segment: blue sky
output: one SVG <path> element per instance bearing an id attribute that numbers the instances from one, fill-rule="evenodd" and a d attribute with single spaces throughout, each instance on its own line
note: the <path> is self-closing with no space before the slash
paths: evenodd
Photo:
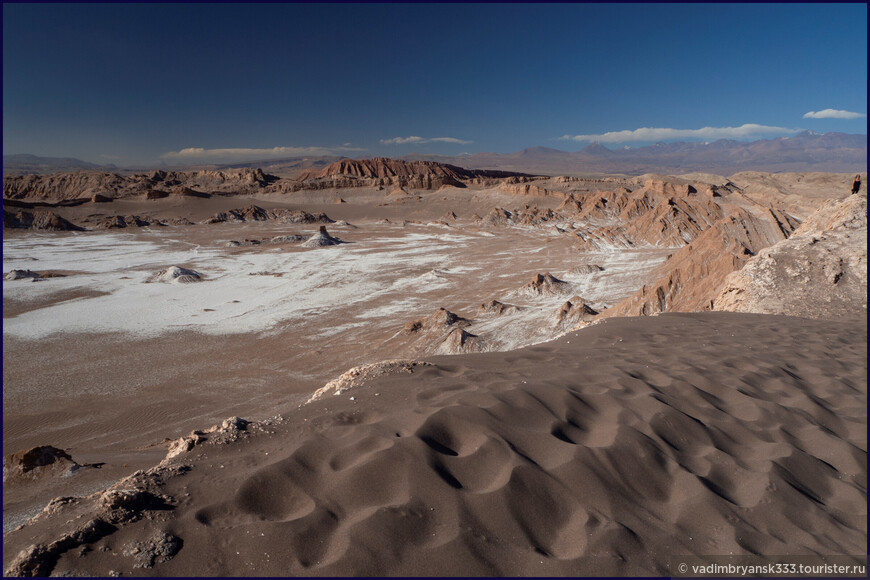
<path id="1" fill-rule="evenodd" d="M 574 152 L 597 140 L 611 148 L 677 140 L 755 139 L 788 136 L 805 129 L 867 134 L 867 4 L 256 4 L 7 4 L 3 4 L 3 152 L 75 157 L 98 163 L 192 163 L 321 154 L 401 156 L 410 153 L 510 152 L 541 145 Z"/>

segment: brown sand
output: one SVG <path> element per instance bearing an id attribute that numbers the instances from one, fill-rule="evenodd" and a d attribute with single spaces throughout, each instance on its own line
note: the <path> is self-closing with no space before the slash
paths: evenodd
<path id="1" fill-rule="evenodd" d="M 153 492 L 165 497 L 137 521 L 117 523 L 117 531 L 91 526 L 86 550 L 78 546 L 57 556 L 54 574 L 210 575 L 667 575 L 672 554 L 858 554 L 866 551 L 866 323 L 825 321 L 766 315 L 715 312 L 608 320 L 548 343 L 511 352 L 428 358 L 433 365 L 377 376 L 336 396 L 328 395 L 231 444 L 202 444 L 170 461 Z M 84 500 L 5 535 L 4 570 L 20 550 L 38 540 L 57 538 L 99 514 L 95 500 Z M 130 547 L 149 538 L 160 547 L 183 545 L 174 557 L 145 569 Z M 189 465 L 187 473 L 171 476 L 172 465 Z"/>

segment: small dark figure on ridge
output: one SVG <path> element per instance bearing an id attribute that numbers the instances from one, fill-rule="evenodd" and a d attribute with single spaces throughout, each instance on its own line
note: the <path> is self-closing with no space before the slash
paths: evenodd
<path id="1" fill-rule="evenodd" d="M 852 189 L 851 191 L 852 195 L 857 194 L 860 188 L 861 184 L 861 179 L 860 174 L 855 176 L 855 178 L 852 185 Z"/>

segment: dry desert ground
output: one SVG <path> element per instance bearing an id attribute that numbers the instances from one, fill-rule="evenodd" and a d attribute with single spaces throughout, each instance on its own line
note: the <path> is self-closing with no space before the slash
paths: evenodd
<path id="1" fill-rule="evenodd" d="M 381 159 L 348 160 L 283 179 L 250 169 L 127 176 L 85 172 L 4 180 L 3 319 L 4 569 L 7 575 L 252 576 L 478 575 L 483 576 L 670 575 L 673 556 L 863 555 L 867 545 L 866 194 L 848 195 L 853 173 L 532 176 Z"/>

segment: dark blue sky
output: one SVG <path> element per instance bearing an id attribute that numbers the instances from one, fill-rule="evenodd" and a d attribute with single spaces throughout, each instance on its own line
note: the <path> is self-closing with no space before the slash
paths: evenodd
<path id="1" fill-rule="evenodd" d="M 349 155 L 403 155 L 413 151 L 450 154 L 483 151 L 510 152 L 535 145 L 576 151 L 596 140 L 611 148 L 659 141 L 773 138 L 804 130 L 867 133 L 867 4 L 475 4 L 256 4 L 78 4 L 3 4 L 3 152 L 73 157 L 99 163 L 201 162 L 325 153 Z"/>

